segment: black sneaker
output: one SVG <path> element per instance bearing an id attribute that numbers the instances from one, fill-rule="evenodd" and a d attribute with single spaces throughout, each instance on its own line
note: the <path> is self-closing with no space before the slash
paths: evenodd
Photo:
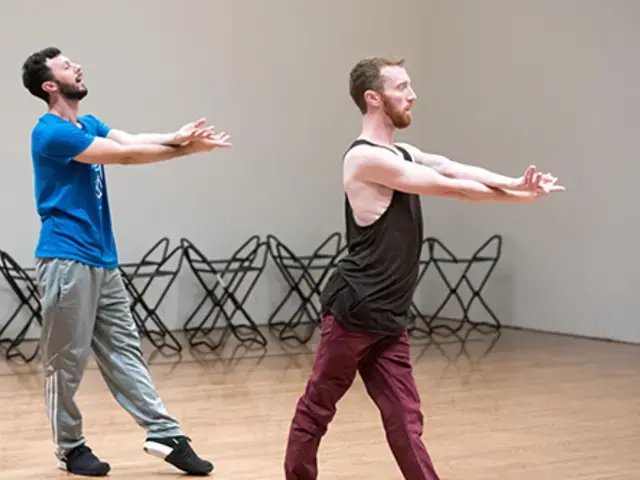
<path id="1" fill-rule="evenodd" d="M 151 455 L 162 459 L 177 468 L 185 472 L 190 475 L 207 475 L 214 470 L 213 464 L 200 458 L 190 446 L 190 439 L 185 436 L 178 436 L 176 437 L 148 438 L 143 447 L 145 452 Z"/>
<path id="2" fill-rule="evenodd" d="M 63 459 L 59 460 L 59 468 L 73 474 L 87 476 L 106 476 L 110 470 L 110 466 L 107 462 L 102 462 L 94 455 L 89 447 L 85 445 L 81 445 L 67 453 Z"/>

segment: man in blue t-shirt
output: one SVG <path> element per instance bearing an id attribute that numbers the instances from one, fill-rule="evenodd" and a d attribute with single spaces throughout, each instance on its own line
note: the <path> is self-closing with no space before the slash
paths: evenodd
<path id="1" fill-rule="evenodd" d="M 112 227 L 104 165 L 152 163 L 229 146 L 227 133 L 217 133 L 202 120 L 187 124 L 174 134 L 148 134 L 132 135 L 109 127 L 93 115 L 78 116 L 79 103 L 87 94 L 81 67 L 68 59 L 54 46 L 34 53 L 27 58 L 22 67 L 23 84 L 31 94 L 47 103 L 48 111 L 40 117 L 32 132 L 31 145 L 36 203 L 42 225 L 35 252 L 37 279 L 41 297 L 43 323 L 41 341 L 45 380 L 45 399 L 60 468 L 79 475 L 103 476 L 110 472 L 109 464 L 99 460 L 87 445 L 82 430 L 82 416 L 74 399 L 89 355 L 93 350 L 99 368 L 114 398 L 147 432 L 144 451 L 166 461 L 189 474 L 208 474 L 214 469 L 211 463 L 198 457 L 181 431 L 178 421 L 169 415 L 154 388 L 147 365 L 142 355 L 138 333 L 129 308 L 129 301 L 118 267 L 118 257 Z"/>

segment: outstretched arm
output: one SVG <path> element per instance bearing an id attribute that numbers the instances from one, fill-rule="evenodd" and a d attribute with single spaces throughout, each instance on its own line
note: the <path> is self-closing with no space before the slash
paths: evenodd
<path id="1" fill-rule="evenodd" d="M 426 153 L 414 146 L 409 144 L 400 143 L 399 145 L 405 148 L 416 162 L 431 168 L 442 175 L 450 178 L 472 180 L 491 187 L 515 190 L 529 190 L 536 189 L 539 185 L 551 182 L 555 182 L 555 178 L 548 174 L 542 174 L 536 173 L 536 166 L 529 166 L 522 177 L 511 177 L 496 173 L 482 167 L 461 163 L 450 159 L 442 155 Z"/>
<path id="2" fill-rule="evenodd" d="M 154 163 L 193 154 L 208 152 L 216 148 L 232 146 L 225 139 L 203 139 L 191 142 L 185 145 L 173 146 L 149 144 L 141 144 L 121 145 L 108 139 L 96 137 L 87 148 L 76 156 L 75 160 L 82 163 L 97 164 L 107 164 L 136 165 Z"/>
<path id="3" fill-rule="evenodd" d="M 123 145 L 108 138 L 90 135 L 70 124 L 65 124 L 50 132 L 44 139 L 44 150 L 49 158 L 67 163 L 73 161 L 92 164 L 116 164 L 127 165 L 153 163 L 187 155 L 211 151 L 215 148 L 232 146 L 228 142 L 229 136 L 225 133 L 214 135 L 210 137 L 197 137 L 188 143 L 176 146 L 149 144 L 129 144 Z"/>
<path id="4" fill-rule="evenodd" d="M 116 142 L 122 145 L 144 144 L 165 145 L 169 146 L 176 145 L 175 140 L 175 133 L 147 133 L 131 134 L 121 130 L 115 129 L 112 128 L 107 138 Z"/>
<path id="5" fill-rule="evenodd" d="M 374 183 L 407 193 L 447 197 L 475 201 L 529 202 L 547 194 L 544 190 L 524 191 L 515 191 L 489 186 L 474 180 L 448 177 L 425 165 L 405 161 L 384 149 L 363 146 L 352 150 L 345 159 L 345 166 L 348 178 L 353 180 Z M 548 191 L 563 191 L 563 187 L 555 186 Z"/>
<path id="6" fill-rule="evenodd" d="M 202 118 L 196 121 L 188 123 L 173 133 L 142 133 L 134 134 L 128 133 L 122 130 L 114 129 L 110 130 L 107 138 L 116 142 L 122 145 L 132 145 L 136 144 L 177 146 L 189 141 L 193 135 L 206 136 L 213 132 L 213 126 L 202 128 L 205 124 L 206 120 Z"/>

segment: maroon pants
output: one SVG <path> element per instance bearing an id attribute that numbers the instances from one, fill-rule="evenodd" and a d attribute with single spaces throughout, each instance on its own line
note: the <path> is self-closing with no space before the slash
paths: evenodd
<path id="1" fill-rule="evenodd" d="M 336 412 L 336 405 L 352 384 L 358 371 L 368 392 L 380 411 L 388 443 L 405 480 L 439 480 L 429 455 L 422 441 L 423 417 L 420 408 L 420 400 L 413 377 L 407 332 L 398 338 L 366 333 L 356 333 L 345 330 L 332 315 L 323 317 L 321 336 L 311 376 L 305 390 L 297 405 L 290 429 L 285 459 L 286 480 L 312 480 L 318 477 L 317 456 L 320 442 Z"/>

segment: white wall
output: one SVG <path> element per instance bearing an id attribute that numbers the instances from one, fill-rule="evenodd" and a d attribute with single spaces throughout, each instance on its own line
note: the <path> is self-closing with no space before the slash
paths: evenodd
<path id="1" fill-rule="evenodd" d="M 308 250 L 331 231 L 343 229 L 340 156 L 359 128 L 359 118 L 347 94 L 347 71 L 358 58 L 369 54 L 404 55 L 420 97 L 413 127 L 399 137 L 431 150 L 511 175 L 519 175 L 530 162 L 561 177 L 569 192 L 531 206 L 476 204 L 425 198 L 426 233 L 441 238 L 457 253 L 469 253 L 493 232 L 505 235 L 504 255 L 485 293 L 504 324 L 640 342 L 634 268 L 638 264 L 633 213 L 638 164 L 634 159 L 638 121 L 639 39 L 640 5 L 632 0 L 539 0 L 535 2 L 442 0 L 389 2 L 378 0 L 330 1 L 315 5 L 290 0 L 229 2 L 197 0 L 184 9 L 174 2 L 120 0 L 94 6 L 68 2 L 26 1 L 0 7 L 0 49 L 5 66 L 0 82 L 5 97 L 0 158 L 3 166 L 0 178 L 0 244 L 24 263 L 31 262 L 38 229 L 33 202 L 32 174 L 28 148 L 30 129 L 45 105 L 30 97 L 20 84 L 19 67 L 29 52 L 53 43 L 83 64 L 91 92 L 83 107 L 113 126 L 133 131 L 169 131 L 201 115 L 233 134 L 234 149 L 146 167 L 109 167 L 108 178 L 117 237 L 123 262 L 136 259 L 161 236 L 189 237 L 210 256 L 225 256 L 250 234 L 274 232 L 298 251 Z M 161 311 L 170 326 L 180 327 L 197 291 L 189 274 L 184 275 Z M 277 273 L 269 268 L 248 308 L 262 322 L 283 293 Z M 432 278 L 420 292 L 419 302 L 428 311 L 443 291 Z M 0 293 L 0 319 L 11 301 Z M 481 309 L 471 311 L 482 319 Z"/>
<path id="2" fill-rule="evenodd" d="M 510 175 L 519 175 L 530 163 L 558 175 L 568 189 L 566 193 L 531 206 L 471 204 L 445 200 L 431 201 L 434 232 L 459 252 L 469 252 L 491 234 L 500 232 L 505 238 L 504 258 L 487 290 L 487 296 L 504 323 L 523 327 L 640 342 L 640 324 L 636 319 L 640 304 L 637 293 L 638 239 L 636 213 L 639 195 L 635 184 L 640 168 L 637 160 L 640 100 L 637 86 L 640 82 L 640 3 L 633 0 L 540 0 L 534 1 L 484 0 L 480 2 L 453 0 L 427 1 L 422 32 L 422 116 L 416 121 L 422 129 L 424 147 Z"/>
<path id="3" fill-rule="evenodd" d="M 275 233 L 295 250 L 304 253 L 333 231 L 342 229 L 341 154 L 359 130 L 359 114 L 348 96 L 348 71 L 363 55 L 404 55 L 412 65 L 420 64 L 419 17 L 407 15 L 418 3 L 411 0 L 397 2 L 393 10 L 382 0 L 308 2 L 247 0 L 240 2 L 193 0 L 184 8 L 177 2 L 150 0 L 132 2 L 121 0 L 96 5 L 67 1 L 27 1 L 0 7 L 0 49 L 5 67 L 0 82 L 3 97 L 0 192 L 0 245 L 24 264 L 32 264 L 39 223 L 35 213 L 29 143 L 31 128 L 46 105 L 30 96 L 20 83 L 20 66 L 30 52 L 53 43 L 83 65 L 90 93 L 83 104 L 83 112 L 93 112 L 112 126 L 131 131 L 171 131 L 201 116 L 233 135 L 234 149 L 149 166 L 108 168 L 108 185 L 121 261 L 137 260 L 159 237 L 167 235 L 175 242 L 185 235 L 210 256 L 226 256 L 251 234 Z M 198 291 L 188 271 L 173 290 L 161 312 L 171 327 L 181 327 Z M 261 323 L 283 296 L 282 281 L 271 268 L 257 287 L 249 309 Z M 0 297 L 0 320 L 14 304 L 6 293 Z"/>

